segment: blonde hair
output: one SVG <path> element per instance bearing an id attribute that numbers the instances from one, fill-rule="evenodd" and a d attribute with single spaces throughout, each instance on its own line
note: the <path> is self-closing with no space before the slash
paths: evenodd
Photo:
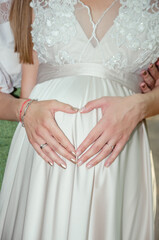
<path id="1" fill-rule="evenodd" d="M 32 10 L 29 4 L 30 4 L 31 0 L 13 0 L 10 12 L 10 16 L 9 18 L 11 27 L 13 32 L 15 43 L 15 52 L 19 53 L 19 57 L 20 63 L 26 63 L 33 64 L 33 46 L 31 34 L 32 13 Z"/>

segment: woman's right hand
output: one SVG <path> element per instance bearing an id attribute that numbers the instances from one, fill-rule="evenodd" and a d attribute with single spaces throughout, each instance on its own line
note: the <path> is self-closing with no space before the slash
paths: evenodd
<path id="1" fill-rule="evenodd" d="M 29 107 L 24 118 L 24 124 L 27 134 L 29 140 L 32 145 L 36 151 L 45 161 L 51 165 L 55 162 L 60 166 L 64 168 L 67 168 L 66 162 L 61 159 L 58 155 L 59 154 L 65 158 L 75 163 L 76 162 L 75 153 L 75 148 L 61 130 L 56 123 L 55 118 L 55 112 L 60 111 L 71 114 L 77 113 L 78 109 L 74 108 L 70 104 L 65 104 L 56 100 L 48 100 L 46 101 L 34 101 Z M 39 146 L 46 143 L 48 144 L 42 149 Z"/>

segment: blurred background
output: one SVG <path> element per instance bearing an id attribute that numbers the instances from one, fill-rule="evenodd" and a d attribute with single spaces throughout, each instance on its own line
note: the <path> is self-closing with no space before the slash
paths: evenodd
<path id="1" fill-rule="evenodd" d="M 159 116 L 155 116 L 157 117 L 150 118 L 147 120 L 148 130 L 150 144 L 153 156 L 155 171 L 156 175 L 157 189 L 157 209 L 155 227 L 156 230 L 155 235 L 155 240 L 159 240 Z"/>

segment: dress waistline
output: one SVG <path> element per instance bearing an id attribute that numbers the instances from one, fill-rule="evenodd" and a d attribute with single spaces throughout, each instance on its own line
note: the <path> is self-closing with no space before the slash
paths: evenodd
<path id="1" fill-rule="evenodd" d="M 57 66 L 52 65 L 48 63 L 43 63 L 39 65 L 38 76 L 38 80 L 37 82 L 38 84 L 49 80 L 63 77 L 76 76 L 83 76 L 81 75 L 89 76 L 100 77 L 98 78 L 106 79 L 117 82 L 131 90 L 136 93 L 140 93 L 141 91 L 139 85 L 142 80 L 141 77 L 136 75 L 137 74 L 120 72 L 119 73 L 118 77 L 116 72 L 106 69 L 103 65 L 94 63 L 86 63 L 68 64 Z"/>

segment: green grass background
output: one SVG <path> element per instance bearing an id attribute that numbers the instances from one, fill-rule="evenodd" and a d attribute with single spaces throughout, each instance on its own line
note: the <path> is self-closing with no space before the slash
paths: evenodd
<path id="1" fill-rule="evenodd" d="M 0 120 L 0 189 L 1 187 L 2 181 L 4 173 L 6 162 L 12 138 L 18 123 L 17 122 L 5 121 Z M 12 95 L 16 97 L 19 97 L 20 93 L 20 89 L 18 89 L 14 91 Z"/>

